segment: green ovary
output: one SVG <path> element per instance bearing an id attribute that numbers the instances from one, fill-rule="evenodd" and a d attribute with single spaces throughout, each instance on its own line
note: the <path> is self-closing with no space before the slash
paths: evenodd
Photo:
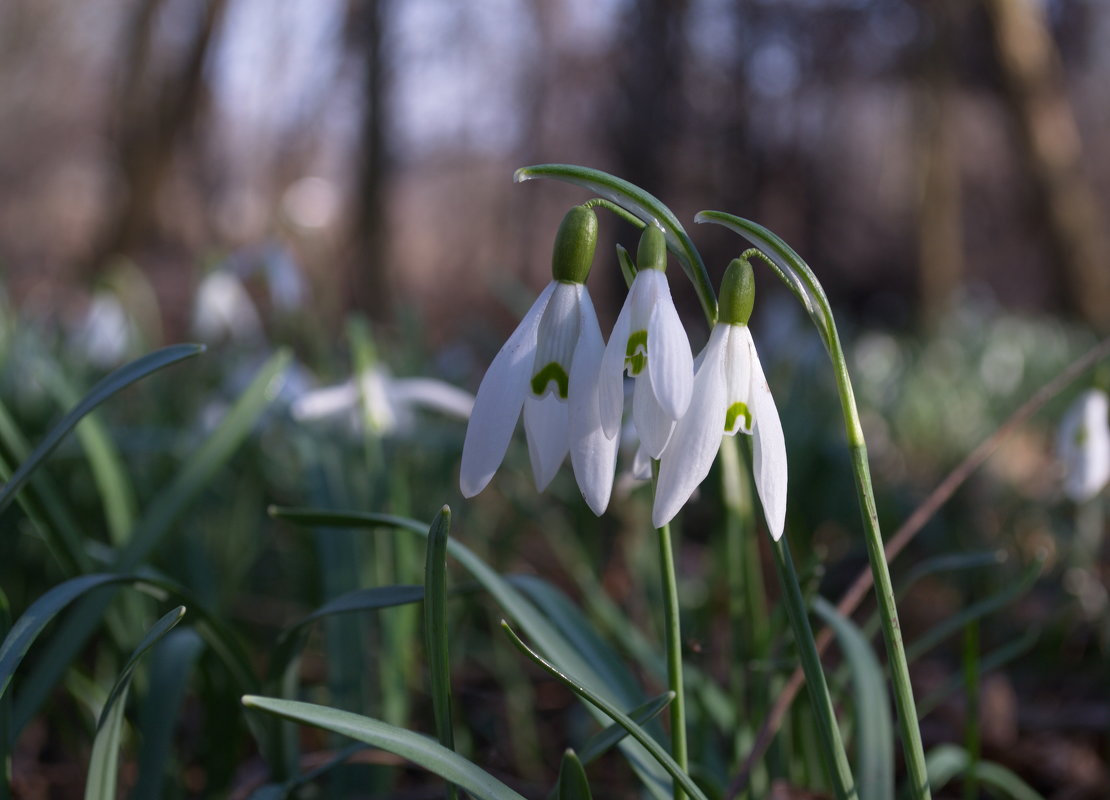
<path id="1" fill-rule="evenodd" d="M 567 399 L 569 380 L 568 375 L 564 368 L 558 362 L 550 362 L 535 374 L 531 380 L 531 386 L 533 394 L 541 398 L 552 381 L 556 382 L 556 392 L 561 399 Z"/>
<path id="2" fill-rule="evenodd" d="M 745 419 L 744 427 L 750 431 L 752 424 L 751 414 L 746 404 L 742 402 L 735 402 L 727 409 L 724 427 L 725 432 L 730 433 L 734 433 L 736 429 L 736 424 L 738 417 L 743 416 Z"/>
<path id="3" fill-rule="evenodd" d="M 638 376 L 645 366 L 647 359 L 647 330 L 641 330 L 633 333 L 629 336 L 626 349 L 625 365 L 632 377 Z"/>

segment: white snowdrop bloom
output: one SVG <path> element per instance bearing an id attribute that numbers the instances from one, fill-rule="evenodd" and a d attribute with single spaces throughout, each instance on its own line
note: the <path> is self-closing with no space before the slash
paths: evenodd
<path id="1" fill-rule="evenodd" d="M 592 210 L 577 206 L 566 215 L 556 237 L 553 258 L 553 278 L 495 357 L 479 387 L 464 444 L 460 474 L 460 490 L 465 497 L 473 497 L 485 488 L 502 462 L 522 408 L 531 466 L 538 491 L 546 489 L 569 452 L 577 484 L 591 509 L 599 516 L 607 507 L 612 488 L 617 448 L 617 438 L 605 436 L 598 413 L 597 376 L 605 344 L 585 282 L 592 262 L 597 236 L 597 219 Z"/>
<path id="2" fill-rule="evenodd" d="M 409 434 L 416 430 L 417 424 L 415 412 L 419 408 L 462 419 L 468 419 L 475 399 L 470 393 L 444 382 L 429 378 L 395 378 L 381 366 L 367 372 L 357 381 L 352 378 L 338 385 L 320 388 L 307 392 L 293 402 L 290 410 L 294 419 L 300 421 L 318 420 L 343 415 L 355 425 L 365 419 L 374 433 L 384 436 Z"/>
<path id="3" fill-rule="evenodd" d="M 657 226 L 650 225 L 645 228 L 637 254 L 637 272 L 602 358 L 599 386 L 599 410 L 606 437 L 615 438 L 620 428 L 624 394 L 623 382 L 626 371 L 634 380 L 632 417 L 646 454 L 652 458 L 659 458 L 669 440 L 676 421 L 685 413 L 690 402 L 693 385 L 693 362 L 688 339 L 673 302 L 664 270 L 666 265 L 666 246 L 663 233 Z"/>
<path id="4" fill-rule="evenodd" d="M 222 270 L 215 270 L 207 275 L 201 282 L 196 292 L 193 310 L 192 329 L 195 335 L 208 342 L 226 339 L 238 341 L 258 340 L 262 337 L 263 327 L 256 308 L 244 286 L 234 275 Z"/>
<path id="5" fill-rule="evenodd" d="M 670 443 L 661 457 L 652 522 L 660 528 L 673 518 L 708 474 L 724 436 L 742 432 L 753 436 L 753 454 L 755 482 L 770 532 L 776 541 L 782 536 L 785 518 L 787 483 L 787 460 L 782 426 L 747 324 L 754 297 L 754 282 L 749 263 L 737 259 L 731 263 L 723 279 L 719 319 L 702 354 L 693 385 L 693 398 L 686 413 L 677 424 Z"/>
<path id="6" fill-rule="evenodd" d="M 1058 429 L 1057 450 L 1058 456 L 1064 467 L 1064 491 L 1069 498 L 1076 502 L 1083 502 L 1094 498 L 1110 480 L 1110 429 L 1108 421 L 1108 408 L 1110 404 L 1106 392 L 1099 389 L 1089 389 L 1080 395 L 1065 414 Z"/>
<path id="7" fill-rule="evenodd" d="M 70 339 L 72 346 L 96 366 L 104 368 L 113 367 L 123 362 L 125 358 L 136 350 L 140 338 L 135 324 L 116 295 L 109 291 L 100 290 L 93 295 L 81 321 L 72 332 Z"/>

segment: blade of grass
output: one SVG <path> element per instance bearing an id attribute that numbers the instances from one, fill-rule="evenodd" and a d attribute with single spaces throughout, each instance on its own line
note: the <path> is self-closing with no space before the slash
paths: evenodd
<path id="1" fill-rule="evenodd" d="M 481 800 L 525 800 L 522 796 L 476 765 L 426 736 L 376 720 L 348 712 L 303 702 L 247 695 L 242 698 L 244 706 L 333 732 L 382 749 L 407 759 L 457 785 Z"/>
<path id="2" fill-rule="evenodd" d="M 592 736 L 580 748 L 579 757 L 583 764 L 592 763 L 628 735 L 628 731 L 619 724 L 614 722 Z M 639 706 L 628 713 L 628 717 L 639 726 L 644 727 L 661 713 L 674 698 L 673 692 L 668 691 Z"/>
<path id="3" fill-rule="evenodd" d="M 94 740 L 85 789 L 85 800 L 116 800 L 119 751 L 127 695 L 129 691 L 134 670 L 142 656 L 180 621 L 186 610 L 180 606 L 162 617 L 149 631 L 129 658 L 114 685 L 102 710 Z"/>
<path id="4" fill-rule="evenodd" d="M 572 749 L 568 748 L 564 753 L 561 763 L 557 783 L 557 792 L 558 800 L 593 800 L 587 777 L 582 762 Z"/>
<path id="5" fill-rule="evenodd" d="M 688 795 L 699 800 L 707 800 L 705 795 L 686 772 L 682 770 L 672 757 L 644 730 L 618 708 L 589 689 L 579 680 L 565 673 L 530 648 L 514 633 L 506 621 L 502 621 L 502 628 L 513 644 L 526 656 L 579 697 L 602 712 L 627 730 L 630 735 L 644 747 Z"/>
<path id="6" fill-rule="evenodd" d="M 137 721 L 142 739 L 137 761 L 138 774 L 130 796 L 134 798 L 149 798 L 162 797 L 165 793 L 167 777 L 178 771 L 172 768 L 172 749 L 174 732 L 191 673 L 204 647 L 204 639 L 191 627 L 171 632 L 153 651 L 149 668 L 149 687 Z"/>
<path id="7" fill-rule="evenodd" d="M 1012 771 L 998 764 L 991 762 L 979 762 L 975 767 L 976 778 L 984 784 L 991 787 L 1003 796 L 1016 800 L 1044 800 L 1043 796 L 1034 790 Z M 956 776 L 965 773 L 970 763 L 970 759 L 966 751 L 957 745 L 946 744 L 938 746 L 929 752 L 927 759 L 928 775 L 931 787 L 938 791 Z"/>
<path id="8" fill-rule="evenodd" d="M 159 493 L 137 524 L 126 546 L 119 554 L 113 570 L 119 572 L 131 572 L 146 559 L 188 506 L 246 438 L 277 393 L 290 356 L 284 349 L 273 355 L 258 372 L 215 430 L 192 455 L 168 486 Z M 15 732 L 19 732 L 41 706 L 70 664 L 95 630 L 116 593 L 106 592 L 90 598 L 63 623 L 63 630 L 55 638 L 17 700 L 14 715 Z"/>
<path id="9" fill-rule="evenodd" d="M 895 792 L 894 767 L 894 728 L 883 669 L 870 645 L 869 640 L 855 624 L 837 612 L 834 606 L 823 598 L 817 596 L 812 603 L 813 610 L 834 632 L 850 668 L 854 694 L 853 703 L 857 725 L 855 774 L 859 781 L 859 796 L 871 800 L 893 800 Z"/>
<path id="10" fill-rule="evenodd" d="M 450 527 L 451 513 L 448 506 L 444 506 L 436 516 L 430 527 L 427 544 L 424 602 L 425 634 L 430 687 L 437 738 L 444 747 L 454 751 L 454 740 L 451 701 L 450 665 L 446 611 L 446 553 Z M 455 785 L 448 785 L 448 796 L 453 800 L 457 797 Z"/>
<path id="11" fill-rule="evenodd" d="M 85 395 L 81 401 L 56 424 L 25 461 L 19 467 L 0 491 L 0 511 L 4 510 L 35 469 L 45 460 L 84 416 L 113 395 L 130 385 L 158 370 L 199 354 L 204 351 L 203 345 L 182 344 L 166 347 L 144 356 L 115 370 L 100 381 Z"/>
<path id="12" fill-rule="evenodd" d="M 559 631 L 524 595 L 456 539 L 448 539 L 447 550 L 491 595 L 505 612 L 517 622 L 546 655 L 588 684 L 589 688 L 623 707 L 633 707 L 643 702 L 643 696 L 635 693 L 630 696 L 621 686 L 608 684 Z M 393 515 L 365 512 L 270 507 L 270 515 L 311 528 L 350 528 L 377 529 L 387 526 L 425 537 L 430 529 L 426 523 Z M 625 740 L 620 743 L 622 752 L 648 790 L 659 800 L 670 800 L 671 784 L 664 771 L 636 740 Z M 587 705 L 596 718 L 609 722 L 602 713 Z"/>

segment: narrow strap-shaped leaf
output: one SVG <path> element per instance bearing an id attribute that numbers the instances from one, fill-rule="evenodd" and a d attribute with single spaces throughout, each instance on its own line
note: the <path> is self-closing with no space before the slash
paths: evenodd
<path id="1" fill-rule="evenodd" d="M 990 762 L 978 762 L 974 768 L 976 776 L 981 783 L 991 786 L 1001 796 L 1016 800 L 1044 800 L 1043 796 L 1037 792 L 1012 771 L 996 763 Z M 957 745 L 946 744 L 938 746 L 929 752 L 926 758 L 927 772 L 931 788 L 935 791 L 942 789 L 948 782 L 968 769 L 970 760 L 966 751 Z"/>
<path id="2" fill-rule="evenodd" d="M 152 652 L 148 669 L 149 687 L 137 720 L 142 739 L 138 757 L 138 776 L 130 796 L 136 800 L 163 796 L 170 765 L 174 732 L 191 673 L 204 647 L 204 640 L 192 627 L 172 631 Z"/>
<path id="3" fill-rule="evenodd" d="M 179 622 L 185 612 L 185 608 L 181 605 L 162 617 L 147 633 L 129 658 L 112 688 L 101 712 L 93 745 L 86 782 L 85 800 L 116 800 L 119 750 L 126 700 L 135 668 L 144 654 Z"/>
<path id="4" fill-rule="evenodd" d="M 303 702 L 247 695 L 241 700 L 245 706 L 336 733 L 371 745 L 405 758 L 459 786 L 481 800 L 525 800 L 522 796 L 476 765 L 426 736 L 373 719 L 348 712 Z"/>
<path id="5" fill-rule="evenodd" d="M 813 610 L 834 632 L 849 666 L 852 679 L 857 733 L 855 745 L 856 757 L 855 775 L 859 783 L 859 796 L 868 800 L 893 800 L 895 791 L 894 770 L 894 727 L 883 669 L 871 647 L 868 639 L 859 628 L 822 597 L 816 597 L 812 602 Z"/>
<path id="6" fill-rule="evenodd" d="M 10 799 L 11 775 L 11 765 L 10 750 L 12 739 L 10 730 L 11 724 L 11 696 L 0 692 L 0 800 L 6 800 Z M 11 626 L 10 606 L 6 593 L 0 587 L 0 635 L 7 637 Z"/>
<path id="7" fill-rule="evenodd" d="M 578 757 L 584 765 L 591 763 L 602 755 L 628 735 L 628 731 L 618 723 L 614 722 L 587 739 L 581 748 Z M 629 718 L 638 725 L 642 727 L 655 718 L 667 707 L 674 697 L 674 692 L 668 691 L 639 706 L 628 713 Z"/>
<path id="8" fill-rule="evenodd" d="M 906 650 L 907 658 L 912 662 L 955 633 L 961 630 L 967 623 L 981 618 L 1008 605 L 1029 590 L 1039 577 L 1044 565 L 1044 558 L 1038 558 L 1025 569 L 1018 581 L 1006 586 L 1000 591 L 963 609 L 932 628 L 908 646 Z"/>
<path id="9" fill-rule="evenodd" d="M 34 470 L 42 463 L 84 416 L 114 394 L 157 370 L 197 355 L 204 351 L 204 345 L 182 344 L 163 348 L 133 361 L 115 370 L 100 381 L 86 394 L 82 400 L 55 425 L 29 457 L 19 467 L 0 491 L 0 512 L 5 508 Z"/>
<path id="10" fill-rule="evenodd" d="M 444 747 L 454 750 L 453 724 L 451 706 L 450 666 L 446 612 L 446 553 L 450 527 L 451 513 L 449 507 L 444 506 L 436 516 L 430 527 L 427 544 L 424 605 L 425 637 L 431 694 L 437 738 Z M 450 799 L 458 796 L 454 786 L 450 785 L 448 791 Z"/>
<path id="11" fill-rule="evenodd" d="M 564 753 L 560 767 L 557 786 L 557 794 L 558 800 L 592 800 L 592 796 L 585 771 L 582 763 L 573 749 L 568 748 Z"/>
<path id="12" fill-rule="evenodd" d="M 136 525 L 132 535 L 113 567 L 119 573 L 131 572 L 147 558 L 188 505 L 244 441 L 277 393 L 290 357 L 289 351 L 281 350 L 266 362 L 214 431 L 190 457 L 172 482 L 154 500 Z M 113 597 L 112 591 L 87 601 L 65 621 L 61 632 L 51 643 L 48 653 L 17 699 L 14 718 L 15 731 L 19 731 L 39 708 L 100 622 Z"/>
<path id="13" fill-rule="evenodd" d="M 716 321 L 717 313 L 716 297 L 705 264 L 686 231 L 671 210 L 654 196 L 631 183 L 599 170 L 566 164 L 544 164 L 519 168 L 514 175 L 514 181 L 521 182 L 537 178 L 551 178 L 584 187 L 630 212 L 646 223 L 658 225 L 664 232 L 669 249 L 678 259 L 684 271 L 693 284 L 709 325 Z"/>
<path id="14" fill-rule="evenodd" d="M 632 707 L 642 702 L 642 695 L 629 694 L 622 686 L 608 684 L 532 602 L 475 554 L 455 539 L 448 539 L 447 550 L 493 597 L 505 612 L 513 618 L 547 656 L 563 666 L 589 685 L 590 689 L 625 707 Z M 270 507 L 270 515 L 313 528 L 373 528 L 391 527 L 423 536 L 428 536 L 428 525 L 419 521 L 396 516 L 366 512 L 284 508 Z M 660 800 L 671 800 L 671 786 L 666 773 L 635 739 L 626 739 L 619 744 L 623 754 L 652 795 Z M 587 704 L 592 714 L 607 723 L 604 713 Z"/>
<path id="15" fill-rule="evenodd" d="M 705 795 L 689 776 L 659 744 L 638 725 L 618 708 L 593 692 L 579 681 L 563 672 L 530 648 L 514 633 L 506 621 L 502 621 L 502 628 L 511 641 L 520 651 L 582 699 L 600 710 L 627 730 L 629 734 L 641 744 L 691 797 L 701 800 L 707 800 Z"/>

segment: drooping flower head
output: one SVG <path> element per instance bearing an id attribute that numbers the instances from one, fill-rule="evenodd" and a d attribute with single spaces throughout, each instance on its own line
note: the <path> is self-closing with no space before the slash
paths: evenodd
<path id="1" fill-rule="evenodd" d="M 585 284 L 596 247 L 598 224 L 594 211 L 580 206 L 569 211 L 557 232 L 553 256 L 553 278 L 494 359 L 480 385 L 464 443 L 459 485 L 464 497 L 471 497 L 483 490 L 501 464 L 522 408 L 531 465 L 538 490 L 546 489 L 569 451 L 576 480 L 589 506 L 598 516 L 607 508 L 612 486 L 617 446 L 616 438 L 607 437 L 601 426 L 597 401 L 597 378 L 605 343 Z"/>
<path id="2" fill-rule="evenodd" d="M 648 225 L 644 230 L 637 253 L 637 272 L 602 358 L 599 386 L 599 407 L 605 435 L 614 439 L 619 431 L 624 402 L 623 378 L 626 373 L 635 380 L 633 395 L 633 420 L 646 453 L 653 458 L 658 458 L 666 446 L 676 422 L 686 411 L 691 399 L 693 367 L 689 342 L 672 300 L 665 272 L 667 255 L 664 234 L 656 225 Z"/>
<path id="3" fill-rule="evenodd" d="M 776 541 L 782 536 L 786 509 L 787 467 L 784 436 L 777 410 L 760 363 L 748 325 L 754 299 L 754 278 L 750 264 L 746 260 L 736 259 L 729 266 L 723 279 L 718 320 L 712 331 L 693 382 L 693 398 L 686 413 L 677 423 L 670 443 L 662 455 L 652 521 L 658 528 L 669 522 L 708 474 L 724 435 L 734 435 L 739 432 L 753 436 L 753 455 L 755 482 L 770 532 Z"/>
<path id="4" fill-rule="evenodd" d="M 1085 391 L 1077 398 L 1063 418 L 1058 432 L 1057 453 L 1064 467 L 1064 490 L 1066 495 L 1075 502 L 1084 502 L 1095 497 L 1110 480 L 1110 424 L 1108 420 L 1109 400 L 1105 391 L 1096 388 Z"/>

